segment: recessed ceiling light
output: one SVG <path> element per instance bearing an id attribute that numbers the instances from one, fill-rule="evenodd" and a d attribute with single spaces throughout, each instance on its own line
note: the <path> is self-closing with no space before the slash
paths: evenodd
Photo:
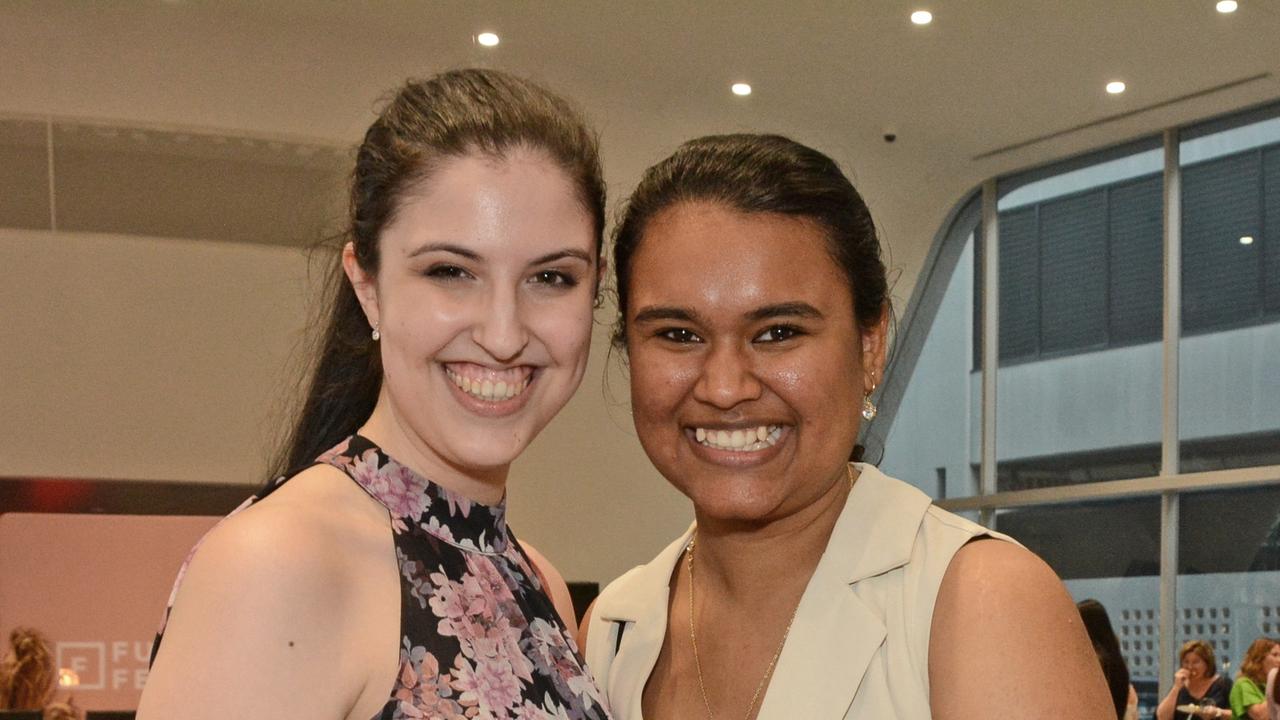
<path id="1" fill-rule="evenodd" d="M 1216 4 L 1216 8 L 1219 13 L 1227 14 L 1235 12 L 1238 8 L 1238 2 L 1235 0 L 1221 0 Z"/>
<path id="2" fill-rule="evenodd" d="M 1106 84 L 1106 91 L 1110 94 L 1119 94 L 1125 92 L 1126 88 L 1126 84 L 1121 81 L 1112 81 Z"/>
<path id="3" fill-rule="evenodd" d="M 484 32 L 476 35 L 476 41 L 481 45 L 487 47 L 492 47 L 498 45 L 501 40 L 497 34 L 490 32 Z"/>
<path id="4" fill-rule="evenodd" d="M 742 96 L 749 96 L 752 92 L 752 87 L 746 83 L 735 83 L 731 86 L 731 90 L 735 95 Z"/>
<path id="5" fill-rule="evenodd" d="M 932 13 L 926 10 L 917 10 L 912 13 L 910 17 L 912 23 L 919 25 L 926 25 L 931 23 L 933 19 Z"/>
<path id="6" fill-rule="evenodd" d="M 1245 245 L 1249 245 L 1253 244 L 1254 240 L 1253 236 L 1242 236 L 1239 240 L 1240 244 Z"/>

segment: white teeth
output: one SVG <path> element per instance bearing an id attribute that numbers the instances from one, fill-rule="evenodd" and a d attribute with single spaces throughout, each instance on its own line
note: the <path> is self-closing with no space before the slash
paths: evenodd
<path id="1" fill-rule="evenodd" d="M 736 429 L 731 431 L 710 429 L 699 427 L 694 429 L 694 436 L 698 443 L 717 449 L 744 452 L 759 451 L 777 444 L 781 436 L 782 428 L 778 424 L 745 429 Z"/>
<path id="2" fill-rule="evenodd" d="M 524 392 L 530 383 L 529 379 L 509 382 L 501 380 L 497 381 L 474 379 L 462 376 L 450 369 L 446 368 L 446 376 L 463 391 L 474 397 L 491 402 L 501 401 L 510 399 Z"/>

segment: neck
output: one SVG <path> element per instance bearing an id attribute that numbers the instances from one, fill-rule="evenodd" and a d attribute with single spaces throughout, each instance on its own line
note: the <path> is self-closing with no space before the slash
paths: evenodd
<path id="1" fill-rule="evenodd" d="M 384 389 L 368 421 L 358 430 L 359 434 L 374 442 L 396 461 L 451 492 L 483 505 L 495 505 L 504 497 L 509 464 L 490 468 L 468 468 L 445 460 L 415 433 L 395 410 Z"/>
<path id="2" fill-rule="evenodd" d="M 721 520 L 706 517 L 696 511 L 696 561 L 701 583 L 705 577 L 710 590 L 741 601 L 757 597 L 773 603 L 782 588 L 806 585 L 824 551 L 851 489 L 846 470 L 842 467 L 817 499 L 794 513 L 759 523 Z"/>

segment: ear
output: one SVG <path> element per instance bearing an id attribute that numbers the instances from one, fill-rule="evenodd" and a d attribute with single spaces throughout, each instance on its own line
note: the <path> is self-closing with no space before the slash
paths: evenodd
<path id="1" fill-rule="evenodd" d="M 864 392 L 868 393 L 882 382 L 885 362 L 887 353 L 890 312 L 887 302 L 879 317 L 873 325 L 861 328 L 861 346 Z"/>
<path id="2" fill-rule="evenodd" d="M 361 268 L 355 254 L 353 243 L 348 241 L 344 246 L 342 252 L 342 263 L 344 271 L 353 289 L 371 327 L 376 326 L 380 321 L 380 314 L 375 279 Z"/>

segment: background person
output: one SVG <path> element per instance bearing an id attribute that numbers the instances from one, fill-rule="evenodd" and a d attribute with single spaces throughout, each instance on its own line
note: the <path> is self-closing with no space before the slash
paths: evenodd
<path id="1" fill-rule="evenodd" d="M 33 628 L 17 627 L 11 631 L 8 640 L 9 647 L 0 663 L 0 709 L 13 710 L 41 710 L 51 702 L 57 687 L 58 675 L 50 644 L 43 634 Z"/>
<path id="2" fill-rule="evenodd" d="M 1280 645 L 1270 638 L 1259 637 L 1250 645 L 1240 665 L 1239 671 L 1230 693 L 1230 704 L 1235 717 L 1250 720 L 1269 720 L 1269 712 L 1266 705 L 1265 685 L 1267 676 L 1270 671 L 1280 667 Z"/>
<path id="3" fill-rule="evenodd" d="M 1090 598 L 1077 603 L 1077 607 L 1107 682 L 1115 709 L 1117 720 L 1137 720 L 1137 694 L 1130 681 L 1130 674 L 1105 607 L 1098 600 Z"/>
<path id="4" fill-rule="evenodd" d="M 1177 706 L 1196 705 L 1202 708 L 1196 715 L 1202 718 L 1233 718 L 1230 701 L 1231 684 L 1217 673 L 1216 658 L 1213 648 L 1207 641 L 1191 640 L 1183 644 L 1179 652 L 1180 669 L 1175 673 L 1171 689 L 1157 706 L 1156 720 L 1191 720 L 1193 715 L 1176 710 Z"/>
<path id="5" fill-rule="evenodd" d="M 521 549 L 505 522 L 505 490 L 510 464 L 572 396 L 586 368 L 600 260 L 604 189 L 594 135 L 564 100 L 527 81 L 490 70 L 460 70 L 405 84 L 369 128 L 358 150 L 352 181 L 350 227 L 311 384 L 276 481 L 209 533 L 179 580 L 138 713 L 139 719 L 174 718 L 564 717 L 605 717 L 566 624 L 544 591 L 568 597 L 559 576 Z"/>
<path id="6" fill-rule="evenodd" d="M 583 625 L 587 658 L 617 718 L 921 718 L 1043 717 L 1069 707 L 1072 717 L 1101 720 L 1115 715 L 1076 607 L 1050 569 L 1025 548 L 931 505 L 929 496 L 854 459 L 861 418 L 875 415 L 870 396 L 883 370 L 889 312 L 886 275 L 871 215 L 860 196 L 830 157 L 780 136 L 731 135 L 694 139 L 645 173 L 614 235 L 619 312 L 616 340 L 626 353 L 636 434 L 658 471 L 693 503 L 696 525 L 651 561 L 609 584 Z"/>

